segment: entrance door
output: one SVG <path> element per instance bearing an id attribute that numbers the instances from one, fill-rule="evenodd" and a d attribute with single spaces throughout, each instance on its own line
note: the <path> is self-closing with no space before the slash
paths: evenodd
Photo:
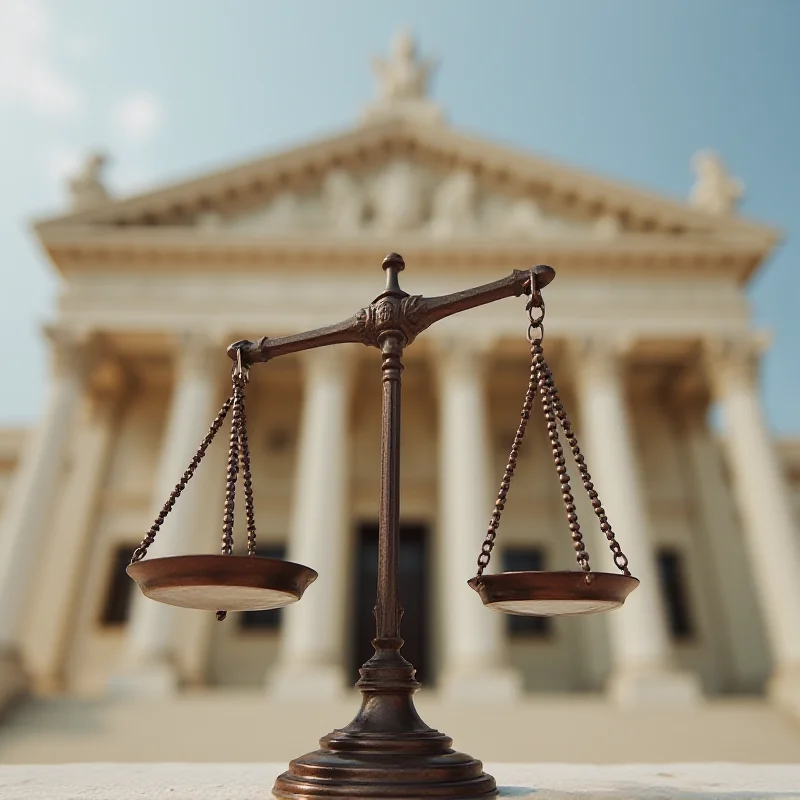
<path id="1" fill-rule="evenodd" d="M 427 539 L 427 525 L 400 525 L 399 582 L 400 602 L 404 609 L 401 625 L 401 635 L 404 641 L 402 655 L 415 666 L 417 679 L 427 683 L 430 679 L 430 674 L 428 633 L 430 620 L 428 576 Z M 378 526 L 374 524 L 363 524 L 358 529 L 357 583 L 354 599 L 355 605 L 353 617 L 355 621 L 352 654 L 353 675 L 358 676 L 358 669 L 375 653 L 370 641 L 375 637 L 375 619 L 373 611 L 375 604 L 377 581 L 378 541 Z"/>

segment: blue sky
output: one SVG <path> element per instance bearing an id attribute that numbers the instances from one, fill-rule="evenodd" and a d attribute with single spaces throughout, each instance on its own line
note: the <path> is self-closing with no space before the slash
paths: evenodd
<path id="1" fill-rule="evenodd" d="M 4 375 L 0 397 L 0 424 L 32 420 L 42 404 L 46 370 L 39 328 L 53 313 L 58 281 L 29 233 L 29 219 L 63 207 L 63 178 L 87 150 L 101 145 L 112 155 L 109 183 L 121 194 L 244 159 L 351 125 L 375 92 L 369 59 L 385 50 L 398 26 L 410 27 L 424 51 L 440 60 L 432 92 L 458 127 L 679 198 L 686 196 L 692 182 L 690 155 L 703 147 L 715 148 L 748 188 L 741 212 L 782 228 L 787 239 L 749 288 L 756 325 L 773 329 L 776 341 L 765 362 L 763 379 L 768 422 L 778 432 L 800 435 L 800 312 L 800 159 L 797 146 L 800 115 L 800 0 L 404 0 L 49 0 L 0 0 L 0 367 Z"/>

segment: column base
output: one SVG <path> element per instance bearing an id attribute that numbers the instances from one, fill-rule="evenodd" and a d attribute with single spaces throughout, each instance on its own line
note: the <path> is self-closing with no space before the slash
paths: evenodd
<path id="1" fill-rule="evenodd" d="M 165 660 L 160 660 L 127 665 L 120 671 L 111 676 L 108 685 L 109 694 L 118 697 L 167 697 L 176 693 L 179 686 L 178 676 L 175 667 Z"/>
<path id="2" fill-rule="evenodd" d="M 309 700 L 323 700 L 336 699 L 346 696 L 346 684 L 344 671 L 340 666 L 328 665 L 306 665 L 284 664 L 276 667 L 266 678 L 267 693 L 275 697 L 298 701 Z"/>
<path id="3" fill-rule="evenodd" d="M 800 664 L 791 664 L 778 668 L 768 682 L 767 689 L 768 695 L 774 703 L 800 717 Z"/>
<path id="4" fill-rule="evenodd" d="M 29 680 L 24 670 L 20 656 L 16 649 L 9 648 L 0 651 L 0 713 L 4 712 L 17 700 L 26 695 L 29 689 Z"/>
<path id="5" fill-rule="evenodd" d="M 641 669 L 627 669 L 619 671 L 611 677 L 607 686 L 608 695 L 617 704 L 623 707 L 641 709 L 684 709 L 693 707 L 702 702 L 703 695 L 699 679 L 695 674 L 681 670 Z"/>
<path id="6" fill-rule="evenodd" d="M 439 681 L 441 696 L 450 701 L 474 701 L 476 696 L 481 696 L 484 701 L 503 703 L 510 702 L 520 697 L 523 692 L 523 676 L 512 668 L 495 666 L 494 667 L 460 668 L 445 671 Z"/>

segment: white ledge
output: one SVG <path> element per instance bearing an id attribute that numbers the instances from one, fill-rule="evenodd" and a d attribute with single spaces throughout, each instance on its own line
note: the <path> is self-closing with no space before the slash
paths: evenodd
<path id="1" fill-rule="evenodd" d="M 795 800 L 800 800 L 800 764 L 766 765 L 720 763 L 716 764 L 612 765 L 531 764 L 486 764 L 486 770 L 496 777 L 501 797 L 537 800 L 624 800 Z M 29 765 L 0 766 L 0 796 L 4 800 L 146 800 L 255 800 L 271 798 L 271 787 L 276 776 L 286 768 L 284 764 L 105 764 Z"/>

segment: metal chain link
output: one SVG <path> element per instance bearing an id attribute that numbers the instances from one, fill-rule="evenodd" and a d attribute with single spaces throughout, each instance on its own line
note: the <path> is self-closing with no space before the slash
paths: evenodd
<path id="1" fill-rule="evenodd" d="M 248 522 L 248 550 L 252 539 L 252 547 L 255 547 L 255 526 L 250 468 L 249 446 L 247 438 L 245 410 L 245 387 L 249 379 L 249 368 L 243 364 L 241 350 L 236 350 L 236 362 L 232 371 L 233 397 L 232 417 L 226 478 L 226 491 L 223 520 L 222 555 L 232 555 L 234 541 L 234 517 L 236 485 L 241 460 L 244 476 L 245 499 Z"/>
<path id="2" fill-rule="evenodd" d="M 216 417 L 187 469 L 178 483 L 171 493 L 167 502 L 151 527 L 148 533 L 134 552 L 131 559 L 131 565 L 143 559 L 170 511 L 192 477 L 204 456 L 209 446 L 222 425 L 234 401 L 234 397 L 232 394 L 224 403 Z"/>
<path id="3" fill-rule="evenodd" d="M 245 505 L 247 521 L 248 539 L 248 556 L 256 556 L 256 530 L 251 470 L 251 466 L 244 400 L 244 395 L 242 395 L 241 412 L 241 419 L 239 433 L 239 443 L 241 467 L 245 497 Z"/>
<path id="4" fill-rule="evenodd" d="M 226 477 L 226 490 L 224 507 L 221 552 L 222 555 L 232 555 L 234 539 L 233 533 L 236 486 L 239 467 L 239 433 L 241 422 L 241 410 L 243 398 L 243 380 L 233 376 L 233 399 L 232 414 Z"/>
<path id="5" fill-rule="evenodd" d="M 245 386 L 249 379 L 249 368 L 243 365 L 241 351 L 237 350 L 236 363 L 232 372 L 233 394 L 232 416 L 226 477 L 226 485 L 221 552 L 224 557 L 232 555 L 234 543 L 234 530 L 236 484 L 241 461 L 243 477 L 248 528 L 248 555 L 255 555 L 255 524 L 248 438 L 246 428 L 245 399 Z M 227 610 L 217 610 L 216 619 L 221 622 L 227 617 Z"/>

